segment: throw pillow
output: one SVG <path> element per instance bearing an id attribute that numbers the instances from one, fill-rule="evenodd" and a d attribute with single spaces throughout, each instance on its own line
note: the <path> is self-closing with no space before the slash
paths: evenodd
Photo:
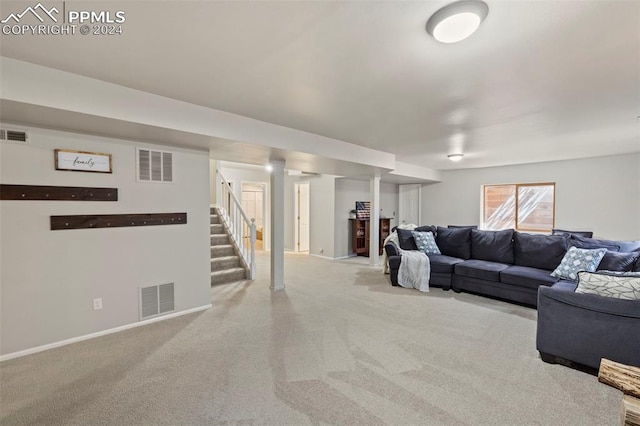
<path id="1" fill-rule="evenodd" d="M 471 253 L 473 259 L 483 260 L 508 264 L 514 264 L 513 230 L 509 229 L 500 231 L 489 231 L 472 229 L 471 234 Z"/>
<path id="2" fill-rule="evenodd" d="M 432 232 L 420 232 L 412 231 L 413 237 L 415 241 L 417 248 L 422 251 L 426 254 L 441 254 L 441 253 L 436 243 Z"/>
<path id="3" fill-rule="evenodd" d="M 514 232 L 514 249 L 515 265 L 530 267 L 552 271 L 560 264 L 567 250 L 568 240 L 568 235 L 549 235 L 531 234 L 519 232 Z"/>
<path id="4" fill-rule="evenodd" d="M 406 229 L 402 229 L 398 228 L 397 231 L 400 248 L 403 250 L 417 250 L 416 244 L 412 234 L 412 230 Z"/>
<path id="5" fill-rule="evenodd" d="M 578 285 L 575 292 L 585 294 L 595 294 L 601 296 L 629 300 L 640 300 L 640 274 L 636 273 L 629 273 L 613 274 L 606 272 L 591 273 L 589 272 L 578 272 Z"/>
<path id="6" fill-rule="evenodd" d="M 605 248 L 611 251 L 620 251 L 620 246 L 617 242 L 608 240 L 603 240 L 591 238 L 584 237 L 577 235 L 571 235 L 571 238 L 569 242 L 570 245 L 578 248 L 587 249 Z"/>
<path id="7" fill-rule="evenodd" d="M 578 277 L 578 272 L 583 271 L 590 272 L 594 272 L 600 263 L 607 250 L 603 248 L 590 250 L 585 249 L 581 249 L 574 247 L 570 247 L 559 265 L 551 274 L 553 276 L 558 278 L 576 281 Z"/>
<path id="8" fill-rule="evenodd" d="M 470 238 L 471 232 L 471 228 L 451 228 L 437 227 L 436 240 L 437 245 L 443 255 L 454 257 L 466 260 L 471 257 Z"/>
<path id="9" fill-rule="evenodd" d="M 415 227 L 415 231 L 424 232 L 432 232 L 435 237 L 437 230 L 436 226 L 432 225 L 428 225 L 430 226 L 420 226 L 416 228 Z"/>
<path id="10" fill-rule="evenodd" d="M 634 265 L 640 256 L 640 252 L 633 252 L 629 253 L 609 251 L 608 249 L 597 270 L 620 271 L 631 271 Z"/>

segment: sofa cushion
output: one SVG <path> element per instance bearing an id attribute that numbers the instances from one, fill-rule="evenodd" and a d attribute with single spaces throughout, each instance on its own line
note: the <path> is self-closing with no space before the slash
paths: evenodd
<path id="1" fill-rule="evenodd" d="M 607 250 L 605 248 L 593 249 L 581 249 L 574 247 L 570 247 L 563 258 L 560 264 L 550 275 L 560 278 L 572 280 L 577 280 L 579 271 L 595 272 Z"/>
<path id="2" fill-rule="evenodd" d="M 471 228 L 451 228 L 437 227 L 436 242 L 442 254 L 463 259 L 469 259 L 471 256 L 470 242 Z"/>
<path id="3" fill-rule="evenodd" d="M 578 277 L 578 285 L 575 291 L 577 293 L 590 294 L 594 294 L 606 297 L 629 300 L 640 300 L 640 273 L 629 273 L 613 274 L 602 272 L 595 273 L 587 272 L 579 272 Z"/>
<path id="4" fill-rule="evenodd" d="M 398 228 L 396 231 L 397 232 L 399 244 L 401 249 L 406 250 L 418 250 L 414 239 L 411 230 Z"/>
<path id="5" fill-rule="evenodd" d="M 587 249 L 605 248 L 611 251 L 620 251 L 620 246 L 619 242 L 614 241 L 582 237 L 577 235 L 571 235 L 569 242 L 570 246 L 573 246 L 578 248 Z"/>
<path id="6" fill-rule="evenodd" d="M 620 245 L 620 252 L 635 252 L 640 251 L 640 241 L 616 241 L 617 244 Z"/>
<path id="7" fill-rule="evenodd" d="M 551 286 L 556 290 L 557 290 L 569 292 L 573 293 L 577 287 L 577 281 L 561 280 Z"/>
<path id="8" fill-rule="evenodd" d="M 488 231 L 472 229 L 471 234 L 471 258 L 509 264 L 513 264 L 514 260 L 513 247 L 513 229 L 498 231 Z"/>
<path id="9" fill-rule="evenodd" d="M 459 263 L 463 262 L 463 260 L 458 258 L 448 256 L 440 254 L 429 254 L 428 257 L 430 261 L 431 273 L 445 273 L 452 274 L 454 271 L 454 266 Z"/>
<path id="10" fill-rule="evenodd" d="M 437 232 L 437 227 L 432 225 L 428 225 L 430 226 L 420 226 L 414 229 L 414 231 L 423 232 L 430 232 L 435 236 Z"/>
<path id="11" fill-rule="evenodd" d="M 446 227 L 456 229 L 467 228 L 472 229 L 476 229 L 479 227 L 476 225 L 449 225 Z"/>
<path id="12" fill-rule="evenodd" d="M 559 235 L 564 234 L 575 235 L 583 237 L 592 238 L 593 236 L 593 232 L 591 231 L 574 231 L 559 229 L 554 228 L 553 230 L 552 228 L 552 235 Z"/>
<path id="13" fill-rule="evenodd" d="M 514 264 L 521 266 L 527 266 L 542 269 L 553 270 L 559 265 L 567 250 L 568 238 L 567 234 L 559 235 L 542 235 L 522 233 L 516 231 L 514 234 Z"/>
<path id="14" fill-rule="evenodd" d="M 423 232 L 411 231 L 418 250 L 422 251 L 426 254 L 441 254 L 437 245 L 436 244 L 434 236 L 431 232 Z"/>
<path id="15" fill-rule="evenodd" d="M 507 284 L 528 288 L 535 289 L 541 285 L 552 285 L 558 281 L 558 278 L 551 276 L 551 271 L 542 269 L 515 265 L 511 265 L 500 273 L 500 281 Z"/>
<path id="16" fill-rule="evenodd" d="M 622 252 L 616 252 L 607 250 L 597 269 L 598 270 L 621 271 L 631 271 L 635 263 L 640 257 L 640 252 L 632 252 L 628 253 Z"/>
<path id="17" fill-rule="evenodd" d="M 454 269 L 456 275 L 479 279 L 489 281 L 500 282 L 500 273 L 509 267 L 511 265 L 500 263 L 481 260 L 470 259 L 455 265 Z"/>

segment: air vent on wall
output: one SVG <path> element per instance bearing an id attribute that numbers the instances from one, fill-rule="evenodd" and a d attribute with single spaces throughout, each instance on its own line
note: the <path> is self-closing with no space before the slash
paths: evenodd
<path id="1" fill-rule="evenodd" d="M 12 129 L 0 128 L 0 140 L 14 142 L 27 142 L 28 137 L 28 133 L 23 130 Z"/>
<path id="2" fill-rule="evenodd" d="M 139 298 L 140 314 L 140 320 L 168 313 L 174 311 L 175 307 L 174 288 L 174 283 L 165 284 L 140 288 Z"/>
<path id="3" fill-rule="evenodd" d="M 138 178 L 139 181 L 154 182 L 173 182 L 173 172 L 172 153 L 138 148 L 137 152 Z"/>

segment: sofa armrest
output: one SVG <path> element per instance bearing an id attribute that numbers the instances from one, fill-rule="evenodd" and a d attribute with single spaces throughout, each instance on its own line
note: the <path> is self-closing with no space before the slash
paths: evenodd
<path id="1" fill-rule="evenodd" d="M 594 295 L 574 293 L 570 286 L 562 283 L 549 287 L 541 286 L 538 290 L 538 312 L 536 346 L 543 356 L 558 357 L 594 368 L 598 368 L 602 357 L 630 365 L 640 366 L 640 301 L 616 299 Z"/>
<path id="2" fill-rule="evenodd" d="M 390 258 L 393 256 L 399 256 L 400 254 L 399 250 L 395 243 L 391 241 L 389 241 L 384 247 L 385 250 L 388 257 Z"/>

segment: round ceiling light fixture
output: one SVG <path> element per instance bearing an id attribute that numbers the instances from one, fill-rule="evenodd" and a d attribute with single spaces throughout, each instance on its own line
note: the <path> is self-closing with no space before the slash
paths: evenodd
<path id="1" fill-rule="evenodd" d="M 456 154 L 451 154 L 447 155 L 447 158 L 452 161 L 457 162 L 463 159 L 464 154 L 460 153 L 454 153 Z"/>
<path id="2" fill-rule="evenodd" d="M 432 15 L 427 22 L 426 27 L 427 32 L 437 40 L 443 43 L 453 43 L 461 41 L 473 34 L 478 28 L 481 22 L 486 18 L 489 9 L 487 4 L 483 1 L 477 0 L 464 0 L 451 3 L 441 8 Z"/>

